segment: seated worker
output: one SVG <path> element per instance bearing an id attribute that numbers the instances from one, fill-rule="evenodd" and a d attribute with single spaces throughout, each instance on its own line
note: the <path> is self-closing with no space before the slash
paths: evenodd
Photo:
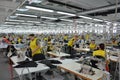
<path id="1" fill-rule="evenodd" d="M 68 41 L 68 36 L 66 34 L 63 38 L 65 43 L 69 42 Z"/>
<path id="2" fill-rule="evenodd" d="M 105 58 L 106 54 L 105 53 L 105 49 L 104 51 L 105 46 L 102 42 L 101 44 L 99 44 L 98 50 L 97 50 L 93 52 L 93 56 L 99 56 Z"/>
<path id="3" fill-rule="evenodd" d="M 22 41 L 22 37 L 18 37 L 17 42 L 17 44 L 24 43 Z"/>
<path id="4" fill-rule="evenodd" d="M 97 48 L 96 47 L 95 40 L 92 40 L 89 46 L 90 50 L 93 51 Z"/>
<path id="5" fill-rule="evenodd" d="M 40 43 L 38 39 L 36 38 L 34 34 L 30 34 L 29 36 L 30 40 L 30 48 L 32 52 L 32 59 L 35 61 L 45 59 L 45 57 L 42 53 L 42 48 L 40 47 Z"/>
<path id="6" fill-rule="evenodd" d="M 75 51 L 73 47 L 74 47 L 75 42 L 78 40 L 78 36 L 73 36 L 75 37 L 69 40 L 67 46 L 68 44 L 68 54 L 70 54 L 71 56 L 75 53 L 72 51 Z"/>
<path id="7" fill-rule="evenodd" d="M 112 39 L 111 45 L 112 44 L 113 46 L 117 46 L 118 44 L 117 40 L 116 39 Z"/>
<path id="8" fill-rule="evenodd" d="M 90 37 L 91 36 L 87 33 L 85 36 L 85 40 L 88 41 Z"/>
<path id="9" fill-rule="evenodd" d="M 47 51 L 52 51 L 53 50 L 53 46 L 51 42 L 51 39 L 48 39 L 47 45 L 48 45 Z"/>
<path id="10" fill-rule="evenodd" d="M 4 36 L 2 40 L 2 42 L 7 44 L 11 44 L 10 40 L 8 40 L 10 39 Z"/>
<path id="11" fill-rule="evenodd" d="M 105 60 L 106 54 L 105 53 L 105 49 L 104 51 L 105 45 L 102 43 L 98 45 L 100 46 L 98 47 L 99 49 L 93 52 L 93 56 L 97 58 L 102 59 L 104 62 Z M 97 68 L 99 67 L 96 65 L 98 62 L 97 60 L 91 60 L 92 67 Z"/>

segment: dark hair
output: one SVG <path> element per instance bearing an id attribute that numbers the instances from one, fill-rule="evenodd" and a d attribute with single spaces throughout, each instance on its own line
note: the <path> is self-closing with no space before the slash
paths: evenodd
<path id="1" fill-rule="evenodd" d="M 30 34 L 29 36 L 36 36 L 34 34 Z"/>
<path id="2" fill-rule="evenodd" d="M 90 41 L 94 41 L 96 40 L 92 40 Z"/>
<path id="3" fill-rule="evenodd" d="M 102 43 L 100 44 L 99 45 L 100 49 L 103 50 L 105 49 L 105 45 Z"/>

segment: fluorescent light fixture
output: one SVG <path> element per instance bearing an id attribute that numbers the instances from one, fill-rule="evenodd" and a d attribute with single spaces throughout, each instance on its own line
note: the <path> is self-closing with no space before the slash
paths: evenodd
<path id="1" fill-rule="evenodd" d="M 94 19 L 92 20 L 103 22 L 103 20 L 99 19 Z"/>
<path id="2" fill-rule="evenodd" d="M 79 16 L 79 17 L 87 19 L 93 19 L 91 17 L 83 16 Z"/>
<path id="3" fill-rule="evenodd" d="M 10 22 L 5 22 L 5 24 L 18 24 L 20 23 Z"/>
<path id="4" fill-rule="evenodd" d="M 26 22 L 35 23 L 39 23 L 41 22 L 35 21 L 28 21 Z"/>
<path id="5" fill-rule="evenodd" d="M 41 18 L 43 18 L 53 20 L 57 20 L 57 18 L 49 17 L 41 16 Z"/>
<path id="6" fill-rule="evenodd" d="M 109 21 L 104 21 L 104 22 L 108 23 L 112 23 Z"/>
<path id="7" fill-rule="evenodd" d="M 84 23 L 86 22 L 80 21 L 75 21 L 78 23 Z"/>
<path id="8" fill-rule="evenodd" d="M 61 20 L 69 22 L 73 22 L 73 20 L 63 19 L 59 19 Z"/>
<path id="9" fill-rule="evenodd" d="M 0 25 L 6 27 L 12 26 L 14 25 L 9 25 L 5 24 L 7 25 Z"/>
<path id="10" fill-rule="evenodd" d="M 20 8 L 16 10 L 21 11 L 23 11 L 21 12 L 27 11 L 30 9 L 22 8 Z"/>
<path id="11" fill-rule="evenodd" d="M 37 18 L 36 17 L 38 16 L 34 15 L 33 15 L 21 14 L 16 13 L 15 15 L 20 16 L 31 17 Z"/>
<path id="12" fill-rule="evenodd" d="M 53 10 L 42 8 L 30 6 L 24 6 L 28 9 L 31 9 L 41 11 L 50 12 L 54 12 L 54 10 Z"/>
<path id="13" fill-rule="evenodd" d="M 75 14 L 69 13 L 58 11 L 57 12 L 58 14 L 62 14 L 72 16 L 77 16 Z"/>
<path id="14" fill-rule="evenodd" d="M 20 24 L 28 25 L 32 25 L 34 24 L 28 23 L 22 23 Z"/>
<path id="15" fill-rule="evenodd" d="M 54 23 L 48 22 L 44 22 L 44 23 L 49 24 L 56 24 Z"/>
<path id="16" fill-rule="evenodd" d="M 17 18 L 17 16 L 15 14 L 14 16 L 10 16 L 10 18 Z"/>
<path id="17" fill-rule="evenodd" d="M 30 4 L 33 3 L 40 3 L 44 0 L 28 0 Z"/>
<path id="18" fill-rule="evenodd" d="M 62 23 L 61 23 L 57 23 L 57 25 L 66 25 Z"/>
<path id="19" fill-rule="evenodd" d="M 24 20 L 17 20 L 9 19 L 6 21 L 10 21 L 19 22 L 24 22 Z"/>

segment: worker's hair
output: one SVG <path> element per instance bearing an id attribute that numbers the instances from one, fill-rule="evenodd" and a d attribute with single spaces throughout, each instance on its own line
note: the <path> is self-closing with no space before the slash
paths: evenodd
<path id="1" fill-rule="evenodd" d="M 105 47 L 104 43 L 100 43 L 102 44 L 99 44 L 99 48 L 102 50 L 106 49 L 105 48 Z"/>
<path id="2" fill-rule="evenodd" d="M 34 36 L 32 37 L 36 36 L 34 34 L 30 34 L 29 36 Z"/>
<path id="3" fill-rule="evenodd" d="M 90 41 L 96 41 L 94 39 Z"/>

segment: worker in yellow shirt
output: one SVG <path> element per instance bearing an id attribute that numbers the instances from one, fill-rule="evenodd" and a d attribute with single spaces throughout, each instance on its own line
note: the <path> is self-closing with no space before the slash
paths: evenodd
<path id="1" fill-rule="evenodd" d="M 89 46 L 90 50 L 94 51 L 96 49 L 97 45 L 95 44 L 95 40 L 92 40 Z"/>
<path id="2" fill-rule="evenodd" d="M 86 37 L 86 41 L 88 41 L 90 36 L 88 33 L 87 33 L 85 37 Z"/>
<path id="3" fill-rule="evenodd" d="M 42 53 L 42 48 L 40 47 L 40 43 L 38 39 L 36 38 L 34 34 L 30 34 L 29 36 L 30 40 L 30 48 L 32 52 L 32 57 L 34 61 L 41 60 L 41 59 L 45 59 L 45 57 Z"/>
<path id="4" fill-rule="evenodd" d="M 105 61 L 106 56 L 105 49 L 104 51 L 105 45 L 102 43 L 98 45 L 100 46 L 98 47 L 99 49 L 93 52 L 93 56 L 98 58 L 104 61 Z M 98 68 L 98 66 L 96 64 L 99 62 L 96 60 L 91 60 L 92 67 Z"/>
<path id="5" fill-rule="evenodd" d="M 69 40 L 67 46 L 68 44 L 68 55 L 69 53 L 72 57 L 74 53 L 72 51 L 74 50 L 73 46 L 74 48 L 74 43 L 78 40 L 78 36 L 73 36 L 75 37 Z"/>
<path id="6" fill-rule="evenodd" d="M 74 38 L 70 39 L 68 42 L 68 46 L 73 47 L 75 40 Z"/>
<path id="7" fill-rule="evenodd" d="M 68 41 L 68 36 L 66 35 L 62 38 L 64 38 L 64 42 L 67 43 Z"/>
<path id="8" fill-rule="evenodd" d="M 17 41 L 17 45 L 18 44 L 22 43 L 22 37 L 18 37 Z"/>
<path id="9" fill-rule="evenodd" d="M 102 42 L 101 44 L 99 44 L 98 50 L 97 50 L 93 52 L 93 56 L 100 56 L 104 58 L 105 58 L 106 55 L 104 50 L 105 46 Z"/>
<path id="10" fill-rule="evenodd" d="M 53 48 L 53 43 L 52 43 L 50 38 L 49 37 L 47 44 L 47 51 L 51 51 L 55 48 Z"/>
<path id="11" fill-rule="evenodd" d="M 44 41 L 48 41 L 48 38 L 46 37 L 45 36 Z"/>

